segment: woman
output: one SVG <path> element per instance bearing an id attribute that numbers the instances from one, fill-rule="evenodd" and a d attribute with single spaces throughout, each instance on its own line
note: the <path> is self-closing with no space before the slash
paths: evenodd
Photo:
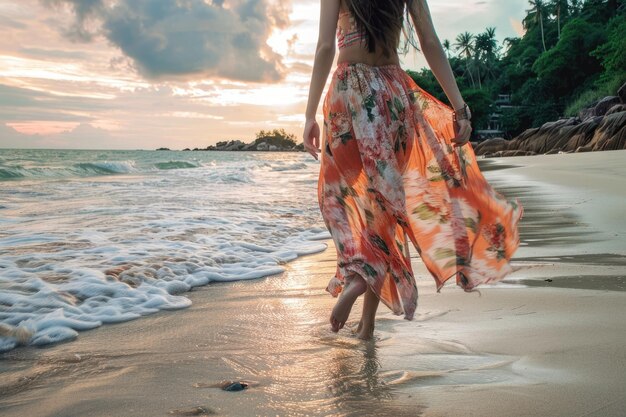
<path id="1" fill-rule="evenodd" d="M 316 158 L 322 152 L 318 189 L 320 208 L 337 250 L 337 269 L 326 290 L 336 297 L 340 295 L 330 317 L 331 329 L 336 332 L 343 327 L 358 296 L 364 294 L 363 312 L 356 336 L 369 340 L 373 335 L 377 307 L 380 300 L 396 314 L 412 320 L 417 304 L 417 290 L 408 252 L 408 237 L 436 282 L 438 291 L 451 276 L 467 291 L 482 283 L 500 280 L 510 271 L 509 261 L 519 243 L 517 225 L 523 210 L 519 203 L 509 202 L 491 188 L 479 171 L 469 140 L 471 129 L 471 114 L 460 93 L 448 61 L 434 29 L 426 0 L 321 0 L 320 30 L 309 94 L 304 133 L 304 147 Z M 423 54 L 452 105 L 452 109 L 420 89 L 399 66 L 398 47 L 406 15 L 413 22 Z M 314 117 L 335 55 L 335 34 L 339 51 L 338 63 L 324 102 L 324 126 L 320 150 L 320 128 Z"/>

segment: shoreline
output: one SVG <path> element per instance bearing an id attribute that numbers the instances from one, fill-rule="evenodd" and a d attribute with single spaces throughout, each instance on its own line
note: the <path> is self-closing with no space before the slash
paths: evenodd
<path id="1" fill-rule="evenodd" d="M 470 415 L 545 416 L 621 416 L 626 412 L 624 347 L 625 321 L 621 318 L 626 300 L 624 277 L 626 229 L 612 199 L 624 197 L 624 169 L 621 154 L 595 153 L 490 159 L 484 176 L 506 197 L 519 197 L 526 210 L 520 226 L 522 244 L 513 261 L 515 271 L 500 284 L 480 287 L 480 294 L 467 294 L 453 285 L 446 285 L 438 295 L 434 282 L 413 250 L 412 261 L 420 293 L 416 318 L 409 323 L 380 306 L 374 341 L 361 343 L 347 328 L 334 335 L 326 322 L 335 300 L 323 290 L 335 268 L 332 240 L 325 251 L 301 257 L 285 265 L 286 272 L 257 280 L 210 284 L 185 293 L 193 302 L 192 307 L 172 313 L 161 312 L 133 321 L 82 332 L 75 342 L 42 348 L 21 348 L 1 355 L 0 368 L 4 377 L 0 391 L 0 410 L 4 416 L 137 416 L 180 415 L 204 408 L 204 415 L 244 416 L 261 415 L 353 415 L 442 416 Z M 226 392 L 214 386 L 224 380 L 248 380 L 251 386 L 243 392 Z M 358 299 L 347 327 L 357 325 L 362 301 Z"/>

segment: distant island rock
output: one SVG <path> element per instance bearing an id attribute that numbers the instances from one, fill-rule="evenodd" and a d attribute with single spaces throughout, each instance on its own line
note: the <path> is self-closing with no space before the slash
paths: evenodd
<path id="1" fill-rule="evenodd" d="M 170 151 L 170 149 L 165 147 L 162 147 L 155 150 L 159 151 Z"/>
<path id="2" fill-rule="evenodd" d="M 286 133 L 283 129 L 275 129 L 271 131 L 261 130 L 254 141 L 250 143 L 246 143 L 240 140 L 234 140 L 222 141 L 204 148 L 186 148 L 182 151 L 259 151 L 282 152 L 295 152 L 304 151 L 304 147 L 303 143 L 296 144 L 295 135 Z"/>
<path id="3" fill-rule="evenodd" d="M 626 149 L 626 83 L 618 91 L 616 96 L 606 97 L 579 112 L 578 116 L 546 123 L 538 128 L 528 129 L 512 140 L 508 140 L 501 138 L 493 138 L 480 143 L 474 147 L 475 154 L 487 157 L 515 156 L 612 150 L 619 150 Z"/>

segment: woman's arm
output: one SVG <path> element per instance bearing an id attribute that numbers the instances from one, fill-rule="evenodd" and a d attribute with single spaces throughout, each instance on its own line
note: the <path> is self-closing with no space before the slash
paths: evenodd
<path id="1" fill-rule="evenodd" d="M 321 0 L 319 33 L 318 38 L 312 76 L 310 84 L 307 106 L 305 114 L 306 120 L 304 134 L 304 146 L 317 160 L 317 154 L 320 144 L 320 130 L 315 118 L 322 93 L 328 77 L 335 55 L 335 35 L 339 11 L 340 0 Z"/>
<path id="2" fill-rule="evenodd" d="M 462 108 L 465 104 L 459 90 L 451 68 L 450 64 L 437 35 L 434 27 L 426 0 L 411 0 L 409 12 L 414 24 L 419 41 L 421 49 L 434 75 L 443 89 L 451 104 L 455 110 Z"/>
<path id="3" fill-rule="evenodd" d="M 435 30 L 426 0 L 413 0 L 408 3 L 410 5 L 409 12 L 413 21 L 422 51 L 432 71 L 445 93 L 455 111 L 461 110 L 465 108 L 465 103 L 462 97 L 452 71 L 450 64 Z M 467 115 L 463 114 L 456 122 L 456 137 L 451 141 L 459 146 L 464 144 L 469 140 L 472 129 L 469 119 L 471 116 L 468 111 Z"/>

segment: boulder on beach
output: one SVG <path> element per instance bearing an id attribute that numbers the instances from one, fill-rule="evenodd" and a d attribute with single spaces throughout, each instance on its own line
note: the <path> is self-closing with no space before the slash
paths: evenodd
<path id="1" fill-rule="evenodd" d="M 550 122 L 544 123 L 541 127 L 528 129 L 512 140 L 507 140 L 500 138 L 491 139 L 478 144 L 474 149 L 476 155 L 483 155 L 489 157 L 563 153 L 626 149 L 626 105 L 624 101 L 626 92 L 626 83 L 615 96 L 605 97 L 579 113 L 578 117 L 565 118 Z"/>
<path id="2" fill-rule="evenodd" d="M 626 111 L 626 104 L 620 103 L 621 104 L 617 104 L 612 107 L 607 111 L 606 116 L 616 113 L 622 112 Z"/>
<path id="3" fill-rule="evenodd" d="M 622 103 L 619 96 L 608 96 L 600 100 L 590 107 L 579 112 L 579 118 L 584 121 L 592 117 L 600 116 L 604 116 L 608 110 L 617 104 L 621 104 Z"/>
<path id="4" fill-rule="evenodd" d="M 626 149 L 626 112 L 619 112 L 604 117 L 595 131 L 590 141 L 578 151 L 595 151 Z"/>
<path id="5" fill-rule="evenodd" d="M 509 143 L 506 139 L 500 138 L 491 138 L 493 139 L 488 139 L 480 143 L 474 147 L 474 150 L 477 155 L 482 155 L 494 152 L 508 148 Z"/>
<path id="6" fill-rule="evenodd" d="M 617 95 L 620 99 L 621 103 L 626 104 L 626 82 L 618 89 L 617 94 Z"/>

